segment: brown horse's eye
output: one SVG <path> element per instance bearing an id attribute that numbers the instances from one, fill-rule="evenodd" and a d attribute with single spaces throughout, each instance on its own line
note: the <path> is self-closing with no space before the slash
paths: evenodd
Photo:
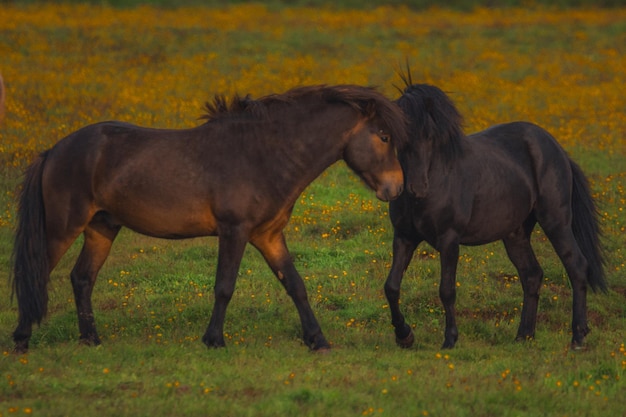
<path id="1" fill-rule="evenodd" d="M 390 138 L 390 136 L 389 135 L 381 134 L 380 137 L 381 140 L 386 143 L 389 142 Z"/>

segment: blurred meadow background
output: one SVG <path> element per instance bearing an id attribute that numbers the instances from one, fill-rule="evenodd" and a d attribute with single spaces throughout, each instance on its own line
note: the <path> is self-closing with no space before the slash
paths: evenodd
<path id="1" fill-rule="evenodd" d="M 5 117 L 0 123 L 0 374 L 0 415 L 89 416 L 151 415 L 304 416 L 615 416 L 624 414 L 626 354 L 626 251 L 626 6 L 619 1 L 503 2 L 455 1 L 442 8 L 431 2 L 282 1 L 246 2 L 156 1 L 64 2 L 0 1 L 0 70 L 6 86 Z M 300 326 L 294 306 L 257 252 L 247 250 L 225 324 L 228 348 L 208 351 L 201 341 L 211 310 L 217 246 L 215 238 L 174 241 L 151 239 L 125 230 L 118 238 L 93 290 L 96 319 L 104 345 L 94 348 L 79 346 L 74 304 L 68 277 L 81 242 L 77 242 L 52 275 L 49 316 L 34 333 L 29 355 L 11 354 L 17 308 L 8 285 L 16 205 L 15 197 L 23 169 L 36 154 L 85 124 L 114 119 L 160 128 L 183 128 L 198 125 L 204 103 L 216 94 L 261 96 L 300 85 L 350 83 L 376 86 L 391 98 L 396 98 L 407 61 L 414 81 L 435 84 L 451 95 L 464 117 L 466 133 L 511 120 L 529 120 L 548 128 L 586 172 L 600 208 L 606 251 L 609 294 L 589 294 L 590 335 L 584 352 L 570 352 L 571 294 L 564 269 L 540 230 L 535 231 L 534 246 L 546 275 L 541 297 L 536 341 L 514 344 L 523 294 L 515 272 L 500 243 L 460 250 L 457 302 L 460 338 L 455 349 L 442 352 L 444 316 L 438 296 L 439 256 L 430 246 L 420 246 L 403 282 L 402 307 L 414 329 L 417 344 L 407 351 L 396 347 L 382 287 L 391 262 L 391 231 L 386 204 L 378 201 L 341 162 L 329 169 L 302 194 L 285 234 L 321 325 L 334 350 L 328 355 L 311 354 L 300 340 Z"/>

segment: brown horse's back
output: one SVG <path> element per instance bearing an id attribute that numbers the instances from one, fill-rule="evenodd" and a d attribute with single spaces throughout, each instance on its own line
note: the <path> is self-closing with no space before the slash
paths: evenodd
<path id="1" fill-rule="evenodd" d="M 186 130 L 169 130 L 149 129 L 118 122 L 104 122 L 85 127 L 60 141 L 49 153 L 44 173 L 44 196 L 49 224 L 59 224 L 58 233 L 75 237 L 74 229 L 79 233 L 96 213 L 113 225 L 125 226 L 140 233 L 160 238 L 183 238 L 218 234 L 218 221 L 260 223 L 271 220 L 283 209 L 284 203 L 273 198 L 273 188 L 281 185 L 276 178 L 264 175 L 245 150 L 234 152 L 225 143 L 212 140 L 206 125 Z"/>

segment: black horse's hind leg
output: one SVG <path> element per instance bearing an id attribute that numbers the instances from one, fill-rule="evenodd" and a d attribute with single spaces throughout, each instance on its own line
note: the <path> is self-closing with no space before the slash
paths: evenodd
<path id="1" fill-rule="evenodd" d="M 560 226 L 555 228 L 549 229 L 544 228 L 546 234 L 566 269 L 572 287 L 573 297 L 572 338 L 571 343 L 572 349 L 579 349 L 583 347 L 584 338 L 589 332 L 587 321 L 587 306 L 586 301 L 588 264 L 587 260 L 580 249 L 572 231 L 571 227 L 564 226 Z"/>
<path id="2" fill-rule="evenodd" d="M 281 233 L 271 233 L 258 237 L 252 242 L 257 249 L 261 252 L 268 264 L 284 287 L 289 296 L 291 297 L 298 311 L 303 331 L 303 341 L 311 350 L 325 350 L 330 348 L 330 345 L 324 336 L 320 326 L 311 308 L 309 303 L 305 285 L 300 275 L 297 271 L 293 263 L 292 258 L 288 251 L 283 234 Z"/>
<path id="3" fill-rule="evenodd" d="M 99 345 L 101 342 L 97 333 L 95 324 L 91 298 L 97 275 L 109 254 L 112 244 L 121 227 L 116 226 L 110 226 L 100 219 L 95 219 L 84 231 L 84 244 L 77 261 L 70 275 L 76 304 L 81 343 L 89 345 Z"/>
<path id="4" fill-rule="evenodd" d="M 458 338 L 458 329 L 456 323 L 455 300 L 456 302 L 456 274 L 459 252 L 458 238 L 455 237 L 446 242 L 442 239 L 440 254 L 441 254 L 441 277 L 439 293 L 445 312 L 445 325 L 444 342 L 442 346 L 443 349 L 453 348 Z"/>
<path id="5" fill-rule="evenodd" d="M 384 286 L 385 294 L 389 304 L 392 324 L 396 335 L 396 343 L 403 348 L 408 348 L 412 346 L 414 342 L 414 335 L 410 326 L 405 322 L 405 318 L 399 307 L 400 292 L 403 275 L 410 263 L 414 252 L 419 243 L 413 240 L 402 238 L 396 232 L 393 242 L 393 259 L 390 271 Z"/>
<path id="6" fill-rule="evenodd" d="M 248 239 L 248 232 L 241 227 L 235 226 L 222 226 L 220 229 L 219 241 L 218 260 L 214 290 L 215 298 L 212 315 L 207 329 L 202 340 L 208 347 L 224 347 L 225 343 L 223 331 L 226 310 L 234 292 L 237 275 Z"/>
<path id="7" fill-rule="evenodd" d="M 523 304 L 520 323 L 517 334 L 516 340 L 522 341 L 534 338 L 536 325 L 539 293 L 543 277 L 543 271 L 536 258 L 530 243 L 530 234 L 535 221 L 513 233 L 503 240 L 508 255 L 518 272 L 523 290 Z"/>

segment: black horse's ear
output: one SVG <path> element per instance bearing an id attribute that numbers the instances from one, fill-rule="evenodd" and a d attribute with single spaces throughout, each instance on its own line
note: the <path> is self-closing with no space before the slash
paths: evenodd
<path id="1" fill-rule="evenodd" d="M 401 69 L 396 70 L 396 72 L 404 84 L 403 88 L 393 85 L 401 94 L 405 93 L 409 87 L 413 85 L 412 77 L 408 57 L 405 57 L 405 64 L 406 68 L 404 71 Z"/>
<path id="2" fill-rule="evenodd" d="M 406 69 L 406 74 L 404 78 L 405 82 L 405 83 L 407 87 L 413 85 L 411 70 L 408 58 L 407 56 L 405 63 Z"/>

